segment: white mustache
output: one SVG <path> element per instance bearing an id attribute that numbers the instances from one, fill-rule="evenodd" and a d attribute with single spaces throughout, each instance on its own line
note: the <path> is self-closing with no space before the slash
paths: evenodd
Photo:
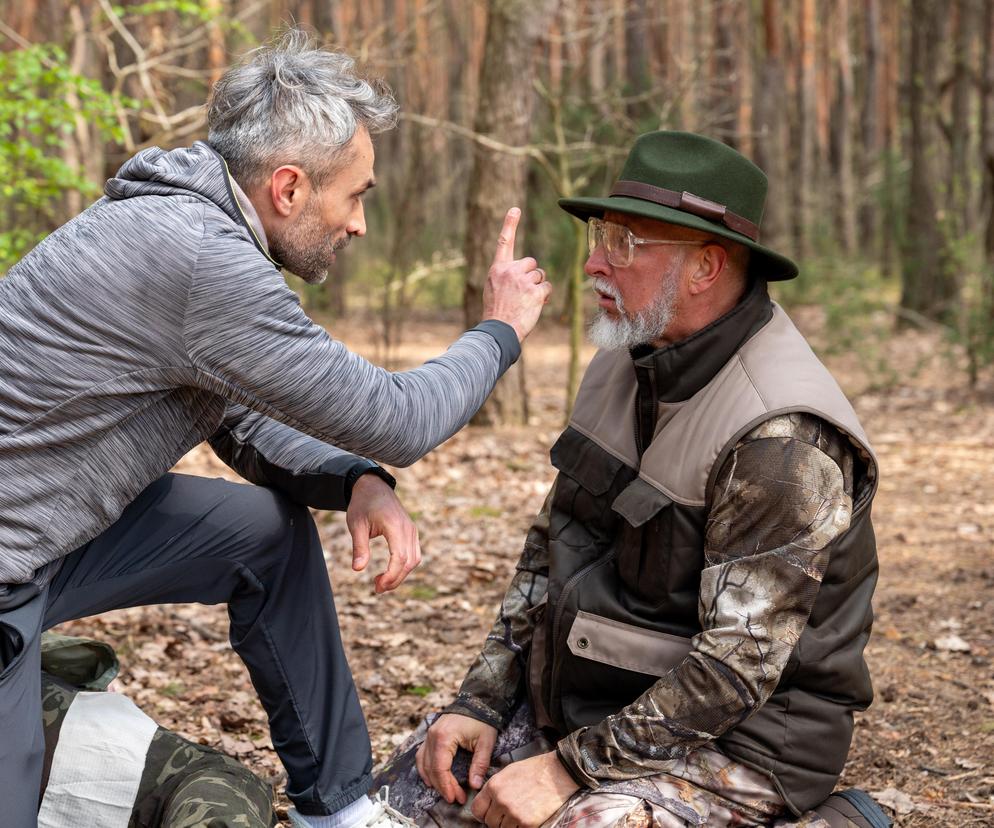
<path id="1" fill-rule="evenodd" d="M 600 278 L 593 278 L 591 282 L 592 289 L 597 292 L 613 299 L 619 312 L 624 312 L 624 309 L 620 292 L 615 285 L 604 279 Z"/>

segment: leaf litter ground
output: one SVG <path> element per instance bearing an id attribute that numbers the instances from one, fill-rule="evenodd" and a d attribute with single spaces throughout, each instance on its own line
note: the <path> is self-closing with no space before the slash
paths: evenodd
<path id="1" fill-rule="evenodd" d="M 841 783 L 870 790 L 902 826 L 994 826 L 994 379 L 989 377 L 972 393 L 942 343 L 933 334 L 906 332 L 886 340 L 881 358 L 890 366 L 885 387 L 853 355 L 831 356 L 826 360 L 853 401 L 879 455 L 882 485 L 873 510 L 882 570 L 875 598 L 876 623 L 866 654 L 877 693 L 873 707 L 856 717 L 855 741 Z M 449 702 L 486 633 L 530 522 L 553 478 L 547 452 L 562 426 L 566 358 L 565 329 L 545 322 L 525 346 L 532 417 L 527 427 L 496 430 L 468 427 L 413 468 L 397 470 L 398 493 L 419 526 L 425 561 L 395 593 L 374 596 L 371 573 L 352 573 L 349 537 L 341 514 L 317 513 L 349 657 L 368 719 L 376 761 L 383 760 L 426 713 Z M 265 718 L 244 670 L 228 644 L 224 608 L 187 605 L 127 609 L 62 626 L 65 631 L 96 637 L 115 645 L 123 663 L 117 686 L 163 725 L 234 755 L 279 787 L 285 777 L 268 738 Z M 408 321 L 405 346 L 394 356 L 399 366 L 415 365 L 444 349 L 457 330 L 451 322 Z M 235 478 L 203 445 L 179 462 L 178 472 Z M 355 322 L 332 326 L 344 342 L 377 361 L 370 325 Z M 817 346 L 823 326 L 816 311 L 796 315 Z M 383 569 L 385 548 L 374 551 L 374 572 Z M 285 816 L 286 799 L 279 797 L 278 814 Z"/>

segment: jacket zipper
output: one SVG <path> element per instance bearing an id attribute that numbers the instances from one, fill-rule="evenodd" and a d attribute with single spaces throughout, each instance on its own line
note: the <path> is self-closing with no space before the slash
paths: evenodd
<path id="1" fill-rule="evenodd" d="M 648 369 L 636 367 L 637 391 L 635 405 L 635 433 L 637 449 L 640 459 L 651 440 L 656 418 L 655 386 L 653 373 Z M 646 424 L 648 428 L 648 435 L 645 428 Z"/>

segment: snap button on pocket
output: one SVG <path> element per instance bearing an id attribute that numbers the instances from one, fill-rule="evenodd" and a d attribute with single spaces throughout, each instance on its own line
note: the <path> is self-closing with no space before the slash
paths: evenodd
<path id="1" fill-rule="evenodd" d="M 589 645 L 589 641 L 587 637 L 582 637 L 577 640 L 577 644 L 578 648 L 582 649 L 586 649 Z"/>

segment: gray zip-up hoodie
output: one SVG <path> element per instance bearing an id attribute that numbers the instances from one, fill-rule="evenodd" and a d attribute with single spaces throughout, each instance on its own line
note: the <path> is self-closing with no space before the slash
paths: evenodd
<path id="1" fill-rule="evenodd" d="M 183 150 L 145 149 L 125 164 L 105 187 L 106 196 L 51 235 L 0 280 L 0 584 L 44 583 L 56 561 L 108 528 L 132 499 L 197 443 L 207 439 L 223 459 L 252 481 L 279 486 L 300 501 L 322 508 L 344 508 L 350 480 L 375 465 L 343 449 L 398 466 L 413 463 L 464 425 L 483 403 L 498 378 L 520 352 L 511 326 L 491 320 L 462 335 L 446 353 L 410 372 L 390 373 L 351 353 L 306 316 L 259 237 L 258 222 L 247 199 L 240 199 L 222 158 L 203 142 Z M 0 585 L 0 608 L 9 589 Z"/>

